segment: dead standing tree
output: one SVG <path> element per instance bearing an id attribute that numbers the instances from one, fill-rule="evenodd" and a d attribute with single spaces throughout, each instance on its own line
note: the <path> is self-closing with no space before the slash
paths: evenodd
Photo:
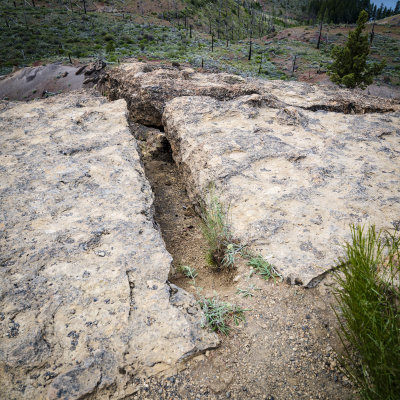
<path id="1" fill-rule="evenodd" d="M 320 47 L 321 40 L 322 34 L 322 30 L 323 22 L 321 18 L 319 29 L 319 32 L 317 45 L 317 49 L 321 48 Z"/>

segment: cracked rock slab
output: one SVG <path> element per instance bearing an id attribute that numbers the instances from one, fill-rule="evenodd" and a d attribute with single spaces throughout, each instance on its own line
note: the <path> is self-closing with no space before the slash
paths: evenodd
<path id="1" fill-rule="evenodd" d="M 239 76 L 223 73 L 200 73 L 191 68 L 178 68 L 158 63 L 133 62 L 123 64 L 119 67 L 106 72 L 101 81 L 101 90 L 113 100 L 124 98 L 127 102 L 131 120 L 142 124 L 156 126 L 162 126 L 162 115 L 167 102 L 177 97 L 188 96 L 207 96 L 219 100 L 232 100 L 246 95 L 257 94 L 270 96 L 269 101 L 311 110 L 321 110 L 352 114 L 362 114 L 372 112 L 391 112 L 399 109 L 399 102 L 361 94 L 360 92 L 296 82 L 270 81 L 255 79 L 245 79 Z"/>
<path id="2" fill-rule="evenodd" d="M 104 98 L 84 92 L 72 92 L 44 100 L 22 103 L 0 102 L 0 197 L 1 201 L 0 220 L 0 373 L 1 397 L 9 399 L 76 399 L 80 398 L 119 399 L 136 391 L 135 377 L 144 374 L 150 375 L 172 368 L 180 361 L 192 355 L 218 345 L 217 336 L 201 328 L 201 314 L 193 297 L 167 282 L 171 259 L 153 219 L 153 196 L 141 164 L 136 143 L 127 126 L 125 100 L 107 102 Z"/>
<path id="3" fill-rule="evenodd" d="M 257 86 L 249 84 L 241 77 L 228 74 L 210 74 L 196 73 L 192 68 L 175 68 L 164 64 L 152 63 L 133 62 L 123 64 L 119 67 L 107 72 L 103 79 L 104 83 L 100 89 L 113 100 L 122 98 L 127 101 L 130 117 L 134 121 L 145 125 L 162 126 L 162 116 L 166 103 L 174 98 L 182 96 L 209 96 L 221 100 L 230 99 L 249 94 L 258 93 Z"/>
<path id="4" fill-rule="evenodd" d="M 350 224 L 376 224 L 377 228 L 392 229 L 399 226 L 400 204 L 400 114 L 398 105 L 388 102 L 386 111 L 373 112 L 365 106 L 377 105 L 377 100 L 340 91 L 338 104 L 353 104 L 353 112 L 320 106 L 335 105 L 333 94 L 323 95 L 322 89 L 295 83 L 276 82 L 260 85 L 261 95 L 255 94 L 225 101 L 207 97 L 179 97 L 167 103 L 163 117 L 166 136 L 170 142 L 174 157 L 186 180 L 189 195 L 194 203 L 203 205 L 208 202 L 209 187 L 214 187 L 215 193 L 229 209 L 232 233 L 237 238 L 265 256 L 272 255 L 272 261 L 290 283 L 313 286 L 336 264 L 338 257 L 342 255 L 344 241 L 349 238 Z"/>

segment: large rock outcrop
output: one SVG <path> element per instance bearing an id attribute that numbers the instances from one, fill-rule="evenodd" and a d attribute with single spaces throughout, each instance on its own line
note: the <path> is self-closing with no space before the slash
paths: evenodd
<path id="1" fill-rule="evenodd" d="M 166 103 L 174 98 L 181 96 L 211 96 L 221 100 L 234 98 L 248 94 L 257 93 L 257 89 L 252 85 L 247 84 L 243 78 L 227 74 L 208 74 L 196 73 L 193 69 L 187 68 L 183 69 L 161 64 L 149 64 L 140 62 L 123 64 L 118 68 L 109 71 L 103 78 L 102 90 L 112 100 L 123 98 L 127 101 L 130 116 L 134 121 L 145 125 L 162 126 L 162 116 Z"/>
<path id="2" fill-rule="evenodd" d="M 334 112 L 306 110 L 298 107 L 283 106 L 272 96 L 251 95 L 224 102 L 204 97 L 180 97 L 168 103 L 163 118 L 166 135 L 172 146 L 174 157 L 186 178 L 188 191 L 195 203 L 206 203 L 211 185 L 223 204 L 229 205 L 232 233 L 236 238 L 267 255 L 273 255 L 272 261 L 290 282 L 311 286 L 317 284 L 325 272 L 332 268 L 342 253 L 342 243 L 350 236 L 349 224 L 375 224 L 380 228 L 391 229 L 400 227 L 400 113 L 351 115 Z"/>
<path id="3" fill-rule="evenodd" d="M 270 81 L 251 79 L 245 79 L 239 76 L 222 73 L 200 73 L 190 68 L 174 67 L 165 64 L 136 62 L 124 64 L 105 73 L 101 80 L 101 90 L 112 100 L 124 98 L 127 102 L 131 118 L 136 122 L 147 125 L 162 126 L 162 115 L 167 102 L 177 97 L 186 96 L 207 96 L 223 101 L 229 100 L 252 94 L 272 94 L 282 103 L 282 107 L 289 105 L 312 110 L 325 110 L 348 113 L 384 112 L 395 111 L 396 105 L 389 100 L 370 97 L 354 92 L 296 82 Z"/>
<path id="4" fill-rule="evenodd" d="M 400 225 L 400 164 L 399 159 L 400 111 L 399 102 L 363 95 L 359 92 L 293 82 L 249 80 L 226 74 L 202 74 L 190 69 L 178 69 L 157 64 L 131 63 L 110 72 L 104 86 L 106 92 L 113 98 L 123 97 L 127 100 L 131 117 L 136 121 L 153 125 L 163 125 L 172 147 L 174 157 L 186 179 L 187 190 L 195 204 L 206 204 L 210 185 L 215 186 L 221 201 L 230 206 L 233 235 L 265 254 L 273 255 L 273 261 L 289 281 L 309 286 L 315 285 L 334 264 L 341 253 L 343 241 L 348 238 L 350 223 L 374 223 L 380 228 L 394 228 Z"/>
<path id="5" fill-rule="evenodd" d="M 135 141 L 127 126 L 125 100 L 108 103 L 104 98 L 82 92 L 71 93 L 28 103 L 0 102 L 0 189 L 1 209 L 0 232 L 1 261 L 0 268 L 0 397 L 6 399 L 42 399 L 123 398 L 136 390 L 135 377 L 142 374 L 153 374 L 172 367 L 181 360 L 218 344 L 217 336 L 201 328 L 201 315 L 193 297 L 167 282 L 171 259 L 153 219 L 152 192 L 143 172 Z"/>

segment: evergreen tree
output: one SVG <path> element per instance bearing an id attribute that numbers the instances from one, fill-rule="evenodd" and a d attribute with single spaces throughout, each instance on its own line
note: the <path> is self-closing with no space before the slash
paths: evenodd
<path id="1" fill-rule="evenodd" d="M 400 0 L 398 0 L 395 7 L 394 12 L 394 14 L 400 14 Z"/>
<path id="2" fill-rule="evenodd" d="M 344 85 L 349 88 L 359 87 L 364 88 L 372 83 L 374 77 L 380 74 L 385 66 L 385 61 L 378 64 L 367 65 L 367 58 L 369 51 L 368 35 L 362 33 L 365 28 L 365 24 L 368 20 L 368 16 L 367 12 L 363 10 L 360 14 L 357 23 L 356 29 L 349 32 L 349 37 L 344 47 L 335 46 L 332 51 L 332 56 L 334 60 L 333 64 L 329 68 L 329 75 L 332 81 L 340 85 Z"/>

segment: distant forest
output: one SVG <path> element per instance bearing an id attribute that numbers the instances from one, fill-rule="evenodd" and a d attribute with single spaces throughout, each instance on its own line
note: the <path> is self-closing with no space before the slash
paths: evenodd
<path id="1" fill-rule="evenodd" d="M 387 8 L 382 3 L 379 8 L 368 0 L 311 0 L 309 3 L 309 14 L 313 19 L 317 19 L 320 21 L 338 23 L 355 23 L 362 9 L 367 11 L 371 19 L 381 19 L 396 14 L 400 13 L 400 0 L 397 3 L 395 9 Z"/>

